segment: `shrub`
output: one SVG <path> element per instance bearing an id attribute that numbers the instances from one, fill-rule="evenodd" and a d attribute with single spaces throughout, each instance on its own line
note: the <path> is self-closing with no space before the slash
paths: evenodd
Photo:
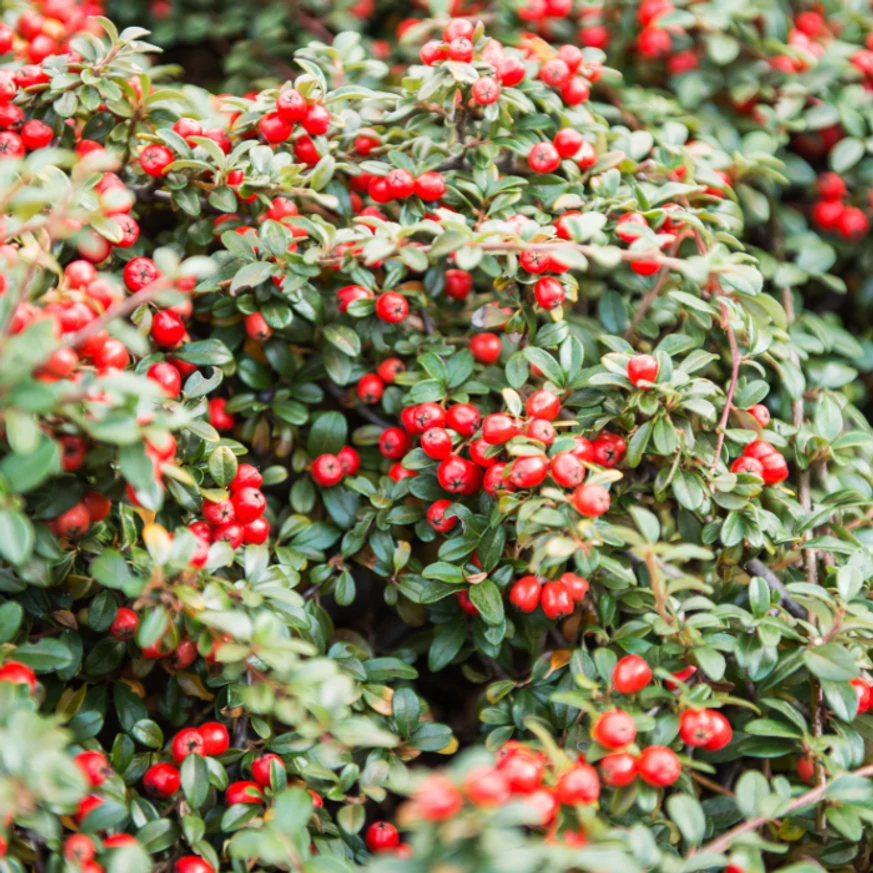
<path id="1" fill-rule="evenodd" d="M 549 0 L 471 8 L 436 3 L 419 18 L 385 24 L 368 4 L 294 7 L 297 23 L 269 31 L 277 6 L 256 5 L 252 27 L 231 7 L 208 34 L 157 28 L 167 46 L 224 34 L 232 94 L 184 84 L 140 26 L 118 30 L 96 3 L 44 0 L 9 10 L 0 29 L 0 411 L 4 423 L 0 464 L 0 870 L 98 873 L 393 870 L 756 872 L 869 869 L 871 852 L 870 671 L 873 486 L 868 386 L 873 363 L 866 310 L 871 53 L 869 9 L 799 10 L 661 2 L 597 8 Z M 182 20 L 190 7 L 151 7 L 154 16 Z M 142 13 L 118 2 L 120 19 Z"/>

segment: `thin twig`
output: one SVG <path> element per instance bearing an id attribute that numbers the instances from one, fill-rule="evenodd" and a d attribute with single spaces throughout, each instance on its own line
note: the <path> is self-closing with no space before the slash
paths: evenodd
<path id="1" fill-rule="evenodd" d="M 725 404 L 718 427 L 718 438 L 712 466 L 712 470 L 716 468 L 720 461 L 727 425 L 738 380 L 741 357 L 733 328 L 730 323 L 729 314 L 723 301 L 721 303 L 721 310 L 723 323 L 728 336 L 731 353 L 732 367 L 730 384 L 725 399 Z"/>
<path id="2" fill-rule="evenodd" d="M 646 314 L 650 308 L 658 298 L 665 283 L 670 274 L 668 270 L 662 267 L 659 273 L 656 281 L 652 287 L 644 296 L 624 334 L 624 338 L 628 340 L 633 336 L 638 324 Z"/>
<path id="3" fill-rule="evenodd" d="M 696 852 L 692 850 L 691 854 L 704 853 L 720 854 L 729 848 L 735 838 L 745 833 L 756 830 L 774 819 L 772 816 L 762 815 L 744 822 L 738 825 L 720 837 L 706 844 Z M 810 805 L 818 803 L 831 783 L 824 783 L 796 798 L 788 804 L 782 815 L 787 816 L 796 811 Z M 873 765 L 866 765 L 850 774 L 857 777 L 867 777 L 873 775 Z"/>

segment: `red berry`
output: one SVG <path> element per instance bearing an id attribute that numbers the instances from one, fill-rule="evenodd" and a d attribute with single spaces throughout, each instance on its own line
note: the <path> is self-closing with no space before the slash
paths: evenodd
<path id="1" fill-rule="evenodd" d="M 622 710 L 613 710 L 600 715 L 592 730 L 592 737 L 602 746 L 609 749 L 619 749 L 633 742 L 636 737 L 636 726 L 632 717 Z"/>
<path id="2" fill-rule="evenodd" d="M 572 128 L 563 128 L 554 136 L 553 143 L 560 157 L 565 158 L 571 158 L 578 152 L 585 140 L 581 133 Z"/>
<path id="3" fill-rule="evenodd" d="M 501 91 L 501 87 L 497 80 L 488 76 L 484 76 L 479 79 L 473 84 L 472 91 L 472 97 L 479 105 L 489 105 L 495 103 L 499 98 Z"/>
<path id="4" fill-rule="evenodd" d="M 616 691 L 622 694 L 633 694 L 637 693 L 649 685 L 653 676 L 652 670 L 644 658 L 638 655 L 627 655 L 619 660 L 613 669 L 612 681 Z"/>
<path id="5" fill-rule="evenodd" d="M 685 710 L 680 717 L 680 736 L 687 745 L 694 747 L 704 747 L 710 742 L 714 735 L 715 727 L 711 712 L 705 709 L 700 710 Z"/>
<path id="6" fill-rule="evenodd" d="M 440 463 L 437 469 L 437 477 L 440 485 L 443 489 L 452 493 L 472 493 L 481 481 L 481 470 L 469 460 L 464 459 L 457 455 L 451 455 Z"/>
<path id="7" fill-rule="evenodd" d="M 405 297 L 398 293 L 394 292 L 387 292 L 382 294 L 377 298 L 375 310 L 378 317 L 387 323 L 394 324 L 401 322 L 405 319 L 409 311 L 409 306 Z"/>
<path id="8" fill-rule="evenodd" d="M 478 409 L 470 404 L 462 403 L 452 405 L 447 411 L 447 426 L 460 435 L 467 438 L 472 437 L 481 425 L 482 417 Z"/>
<path id="9" fill-rule="evenodd" d="M 55 529 L 58 536 L 69 538 L 76 538 L 85 534 L 90 526 L 91 520 L 84 503 L 79 502 L 55 519 Z M 0 668 L 0 681 L 2 681 L 2 668 Z"/>
<path id="10" fill-rule="evenodd" d="M 600 774 L 604 784 L 611 787 L 625 787 L 631 784 L 636 777 L 638 767 L 636 759 L 630 754 L 626 752 L 619 752 L 603 756 L 598 763 Z"/>
<path id="11" fill-rule="evenodd" d="M 448 55 L 448 51 L 444 45 L 440 40 L 430 40 L 421 47 L 420 52 L 421 62 L 428 66 L 433 66 L 436 62 L 447 59 Z"/>
<path id="12" fill-rule="evenodd" d="M 85 834 L 73 834 L 66 839 L 64 845 L 64 856 L 67 860 L 80 865 L 92 860 L 96 855 L 96 847 L 93 840 Z"/>
<path id="13" fill-rule="evenodd" d="M 181 777 L 178 768 L 168 763 L 159 763 L 151 767 L 145 774 L 143 778 L 143 784 L 147 792 L 153 796 L 162 799 L 167 799 L 173 796 L 179 789 L 181 785 Z"/>
<path id="14" fill-rule="evenodd" d="M 257 468 L 247 463 L 239 464 L 237 472 L 230 486 L 230 491 L 237 491 L 246 488 L 260 488 L 263 482 L 263 478 Z"/>
<path id="15" fill-rule="evenodd" d="M 452 501 L 445 499 L 441 499 L 434 502 L 428 509 L 426 514 L 428 522 L 435 531 L 442 533 L 447 533 L 453 529 L 457 524 L 459 519 L 453 516 L 446 517 L 445 513 L 452 504 Z"/>
<path id="16" fill-rule="evenodd" d="M 384 392 L 384 384 L 380 378 L 375 374 L 367 374 L 358 381 L 357 390 L 358 398 L 365 404 L 372 405 L 380 401 Z"/>
<path id="17" fill-rule="evenodd" d="M 115 639 L 127 641 L 133 638 L 140 622 L 138 616 L 133 610 L 126 607 L 120 607 L 117 611 L 114 619 L 110 628 L 110 633 Z"/>
<path id="18" fill-rule="evenodd" d="M 152 337 L 156 344 L 162 347 L 174 347 L 183 339 L 185 332 L 185 327 L 180 317 L 174 312 L 170 310 L 165 310 L 156 313 L 153 318 L 151 330 Z"/>
<path id="19" fill-rule="evenodd" d="M 234 493 L 231 498 L 231 502 L 234 508 L 236 520 L 243 524 L 247 524 L 262 516 L 266 508 L 266 499 L 261 491 L 255 488 L 242 488 Z"/>
<path id="20" fill-rule="evenodd" d="M 600 779 L 594 767 L 583 763 L 577 763 L 559 777 L 556 787 L 557 798 L 563 805 L 593 804 L 598 800 L 600 793 Z"/>
<path id="21" fill-rule="evenodd" d="M 337 485 L 342 479 L 344 474 L 342 465 L 337 457 L 331 454 L 323 454 L 316 458 L 313 463 L 311 472 L 313 480 L 317 484 L 323 487 L 331 487 Z"/>
<path id="22" fill-rule="evenodd" d="M 191 855 L 181 857 L 175 862 L 174 869 L 175 873 L 215 873 L 214 868 L 206 861 L 198 856 Z"/>
<path id="23" fill-rule="evenodd" d="M 471 41 L 463 36 L 450 41 L 448 45 L 448 58 L 451 60 L 464 63 L 468 63 L 472 61 L 474 56 L 474 47 Z"/>
<path id="24" fill-rule="evenodd" d="M 756 404 L 749 408 L 748 412 L 763 429 L 770 424 L 771 416 L 769 409 L 762 404 Z"/>
<path id="25" fill-rule="evenodd" d="M 415 181 L 414 192 L 418 197 L 427 202 L 437 201 L 446 193 L 446 184 L 442 175 L 438 172 L 431 171 L 422 174 Z"/>
<path id="26" fill-rule="evenodd" d="M 145 173 L 150 176 L 157 177 L 163 176 L 168 166 L 174 162 L 175 157 L 172 151 L 165 146 L 154 144 L 146 147 L 140 154 L 139 159 L 140 165 Z"/>
<path id="27" fill-rule="evenodd" d="M 415 180 L 411 173 L 407 170 L 399 168 L 395 168 L 388 173 L 384 178 L 385 183 L 389 194 L 394 198 L 402 200 L 412 196 L 415 190 Z"/>
<path id="28" fill-rule="evenodd" d="M 216 756 L 224 753 L 229 748 L 230 742 L 229 734 L 226 727 L 222 724 L 218 722 L 207 722 L 200 726 L 198 731 L 203 741 L 204 754 L 207 756 Z"/>
<path id="29" fill-rule="evenodd" d="M 847 189 L 844 180 L 837 173 L 831 172 L 825 172 L 820 175 L 818 179 L 818 191 L 822 198 L 827 201 L 841 200 L 846 194 Z"/>
<path id="30" fill-rule="evenodd" d="M 465 299 L 469 294 L 473 286 L 473 278 L 472 274 L 466 271 L 458 269 L 450 269 L 445 272 L 445 294 L 452 299 L 457 300 Z"/>
<path id="31" fill-rule="evenodd" d="M 371 824 L 366 831 L 365 840 L 368 849 L 372 852 L 382 852 L 394 848 L 400 842 L 398 830 L 393 824 L 385 821 L 378 821 Z"/>
<path id="32" fill-rule="evenodd" d="M 479 807 L 501 807 L 510 800 L 511 792 L 504 774 L 496 767 L 486 766 L 475 767 L 466 774 L 463 783 L 464 791 L 472 804 Z"/>
<path id="33" fill-rule="evenodd" d="M 629 381 L 636 387 L 648 387 L 640 385 L 643 382 L 653 383 L 657 378 L 659 367 L 657 359 L 653 355 L 644 354 L 642 355 L 637 355 L 629 359 L 627 366 L 627 373 Z"/>
<path id="34" fill-rule="evenodd" d="M 491 445 L 502 445 L 521 433 L 520 427 L 515 419 L 505 413 L 493 413 L 486 416 L 482 423 L 482 434 L 484 441 Z"/>
<path id="35" fill-rule="evenodd" d="M 420 446 L 428 457 L 438 460 L 442 460 L 446 458 L 452 453 L 453 443 L 451 436 L 445 428 L 437 427 L 428 429 L 421 437 Z M 409 445 L 409 441 L 404 431 L 400 431 L 406 441 L 406 448 L 398 457 L 402 457 Z"/>
<path id="36" fill-rule="evenodd" d="M 245 319 L 244 324 L 246 333 L 250 338 L 260 343 L 266 342 L 273 335 L 273 330 L 266 321 L 263 315 L 259 312 L 249 314 Z"/>
<path id="37" fill-rule="evenodd" d="M 555 482 L 562 487 L 574 488 L 582 483 L 586 473 L 586 469 L 580 460 L 570 452 L 561 452 L 553 457 L 550 464 L 550 473 Z"/>
<path id="38" fill-rule="evenodd" d="M 225 793 L 225 798 L 228 805 L 243 804 L 261 804 L 264 800 L 261 788 L 256 782 L 250 781 L 237 781 L 229 785 Z"/>
<path id="39" fill-rule="evenodd" d="M 273 761 L 277 764 L 280 770 L 284 771 L 286 768 L 284 762 L 281 757 L 273 753 L 267 753 L 253 760 L 251 767 L 253 779 L 262 787 L 271 787 L 272 781 L 271 776 Z"/>
<path id="40" fill-rule="evenodd" d="M 814 220 L 822 230 L 836 230 L 839 224 L 845 208 L 844 204 L 839 200 L 823 200 L 816 201 L 812 208 L 812 215 Z"/>
<path id="41" fill-rule="evenodd" d="M 305 115 L 301 122 L 304 129 L 311 135 L 323 135 L 327 133 L 329 129 L 331 121 L 330 111 L 324 106 L 320 104 L 315 104 L 308 107 Z"/>
<path id="42" fill-rule="evenodd" d="M 799 777 L 808 785 L 812 785 L 815 777 L 815 764 L 813 758 L 805 755 L 799 759 L 796 769 Z"/>
<path id="43" fill-rule="evenodd" d="M 123 273 L 124 281 L 127 288 L 132 292 L 140 291 L 158 279 L 160 274 L 154 262 L 151 258 L 141 256 L 134 258 L 126 264 Z"/>
<path id="44" fill-rule="evenodd" d="M 270 113 L 263 117 L 258 124 L 258 128 L 265 141 L 269 144 L 276 144 L 284 142 L 290 138 L 293 132 L 293 125 L 283 120 L 281 116 L 277 113 Z"/>
<path id="45" fill-rule="evenodd" d="M 774 452 L 773 454 L 766 456 L 760 460 L 763 470 L 762 475 L 765 484 L 770 485 L 778 484 L 788 478 L 789 472 L 786 460 L 780 453 Z"/>
<path id="46" fill-rule="evenodd" d="M 282 92 L 276 99 L 276 110 L 278 115 L 283 122 L 287 124 L 292 124 L 302 120 L 307 112 L 307 103 L 305 98 L 296 90 L 291 89 Z"/>
<path id="47" fill-rule="evenodd" d="M 413 805 L 418 817 L 425 821 L 443 821 L 456 815 L 463 806 L 463 798 L 460 792 L 448 778 L 440 774 L 433 774 L 426 777 L 420 782 L 413 795 Z"/>
<path id="48" fill-rule="evenodd" d="M 497 64 L 497 71 L 498 79 L 503 86 L 511 87 L 520 83 L 526 77 L 526 66 L 522 60 L 514 56 L 506 56 Z"/>
<path id="49" fill-rule="evenodd" d="M 398 358 L 388 358 L 380 363 L 377 368 L 377 374 L 381 380 L 387 384 L 392 384 L 395 380 L 397 375 L 406 370 L 406 365 Z"/>
<path id="50" fill-rule="evenodd" d="M 550 173 L 557 169 L 560 165 L 561 159 L 560 155 L 555 147 L 552 143 L 545 142 L 541 142 L 532 147 L 528 155 L 528 162 L 531 169 L 537 173 Z"/>
<path id="51" fill-rule="evenodd" d="M 651 746 L 643 750 L 637 761 L 639 775 L 646 783 L 654 787 L 666 787 L 674 784 L 681 774 L 681 764 L 677 756 L 671 749 L 661 746 Z"/>
<path id="52" fill-rule="evenodd" d="M 860 209 L 856 207 L 847 207 L 842 211 L 837 224 L 837 228 L 841 236 L 846 239 L 852 241 L 859 241 L 865 237 L 869 230 L 869 221 L 865 213 Z"/>
<path id="53" fill-rule="evenodd" d="M 205 755 L 203 739 L 200 733 L 195 728 L 187 728 L 178 732 L 174 738 L 172 744 L 172 751 L 173 757 L 177 765 L 181 763 L 185 758 L 192 754 Z"/>
<path id="54" fill-rule="evenodd" d="M 480 333 L 473 336 L 470 341 L 470 349 L 476 361 L 487 366 L 496 363 L 500 356 L 501 352 L 501 340 L 495 333 Z"/>
<path id="55" fill-rule="evenodd" d="M 526 403 L 526 413 L 529 417 L 543 419 L 550 421 L 554 420 L 558 415 L 560 411 L 560 398 L 549 390 L 541 389 L 532 394 L 528 399 Z"/>
<path id="56" fill-rule="evenodd" d="M 458 603 L 464 612 L 471 616 L 476 617 L 480 615 L 480 611 L 479 610 L 472 601 L 469 594 L 469 590 L 465 589 L 457 592 L 455 596 Z"/>
<path id="57" fill-rule="evenodd" d="M 592 460 L 601 466 L 612 468 L 618 465 L 624 459 L 626 452 L 626 441 L 621 437 L 613 433 L 603 432 L 592 444 Z"/>
<path id="58" fill-rule="evenodd" d="M 573 494 L 573 503 L 578 512 L 585 517 L 594 518 L 603 515 L 610 508 L 610 495 L 606 488 L 597 484 L 585 484 L 578 487 Z"/>
<path id="59" fill-rule="evenodd" d="M 567 586 L 561 581 L 547 582 L 543 587 L 540 599 L 543 611 L 548 618 L 553 620 L 571 614 L 575 608 L 573 599 Z"/>
<path id="60" fill-rule="evenodd" d="M 535 297 L 538 304 L 544 309 L 548 311 L 554 310 L 562 305 L 565 299 L 565 291 L 563 285 L 557 280 L 551 277 L 544 277 L 537 280 L 534 290 Z"/>
<path id="61" fill-rule="evenodd" d="M 24 124 L 20 132 L 21 139 L 26 149 L 30 150 L 34 150 L 48 146 L 51 142 L 54 135 L 51 127 L 39 120 L 32 120 Z"/>
<path id="62" fill-rule="evenodd" d="M 380 435 L 379 442 L 379 448 L 383 456 L 392 460 L 397 460 L 403 457 L 408 451 L 410 447 L 410 440 L 406 431 L 398 427 L 392 427 L 387 429 Z"/>
<path id="63" fill-rule="evenodd" d="M 561 576 L 559 581 L 565 585 L 573 601 L 576 603 L 582 602 L 588 593 L 589 587 L 589 583 L 585 578 L 569 572 L 565 572 Z"/>
<path id="64" fill-rule="evenodd" d="M 541 442 L 546 446 L 551 445 L 556 436 L 556 431 L 548 420 L 537 418 L 529 421 L 525 426 L 524 432 L 526 436 Z"/>
<path id="65" fill-rule="evenodd" d="M 516 458 L 512 463 L 509 475 L 510 482 L 517 488 L 523 489 L 536 487 L 544 481 L 549 471 L 549 462 L 545 455 L 531 455 Z"/>
<path id="66" fill-rule="evenodd" d="M 74 761 L 85 776 L 91 787 L 99 787 L 114 773 L 107 758 L 102 752 L 89 750 L 80 753 L 75 756 Z"/>
<path id="67" fill-rule="evenodd" d="M 535 611 L 540 601 L 542 592 L 542 588 L 536 576 L 530 575 L 521 578 L 515 582 L 510 592 L 510 602 L 518 609 L 523 612 L 528 613 Z"/>
<path id="68" fill-rule="evenodd" d="M 714 728 L 712 739 L 704 747 L 706 751 L 717 751 L 723 748 L 729 744 L 732 738 L 733 734 L 732 728 L 727 718 L 721 713 L 717 711 L 711 711 L 710 715 L 712 719 Z"/>
<path id="69" fill-rule="evenodd" d="M 349 476 L 354 475 L 360 469 L 360 456 L 356 449 L 350 446 L 344 446 L 337 454 L 336 456 L 343 470 L 344 475 Z"/>
<path id="70" fill-rule="evenodd" d="M 570 78 L 572 74 L 567 64 L 559 58 L 554 58 L 544 63 L 540 70 L 539 78 L 553 88 L 561 88 Z"/>

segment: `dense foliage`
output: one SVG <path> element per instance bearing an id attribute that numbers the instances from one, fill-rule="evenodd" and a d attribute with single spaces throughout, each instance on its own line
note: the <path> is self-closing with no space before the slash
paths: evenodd
<path id="1" fill-rule="evenodd" d="M 370 0 L 232 3 L 4 1 L 0 37 L 0 863 L 2 873 L 158 873 L 407 871 L 659 873 L 869 870 L 873 853 L 872 714 L 873 475 L 870 209 L 873 180 L 873 14 L 866 3 L 538 1 L 395 5 Z"/>

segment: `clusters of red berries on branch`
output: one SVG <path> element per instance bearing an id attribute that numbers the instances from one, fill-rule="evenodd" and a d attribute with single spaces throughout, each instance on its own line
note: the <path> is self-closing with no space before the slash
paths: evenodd
<path id="1" fill-rule="evenodd" d="M 188 526 L 197 540 L 198 548 L 191 562 L 192 566 L 202 567 L 207 560 L 209 544 L 216 542 L 227 542 L 234 550 L 243 545 L 263 544 L 268 540 L 271 525 L 263 516 L 267 507 L 266 498 L 261 490 L 263 477 L 256 467 L 245 463 L 239 465 L 237 472 L 229 487 L 229 498 L 218 500 L 204 499 L 202 505 L 203 519 L 195 521 Z"/>
<path id="2" fill-rule="evenodd" d="M 787 463 L 783 455 L 776 450 L 770 443 L 764 440 L 756 440 L 746 445 L 740 457 L 731 464 L 731 471 L 735 473 L 749 473 L 758 476 L 768 485 L 775 485 L 787 479 L 789 473 Z"/>
<path id="3" fill-rule="evenodd" d="M 311 475 L 314 482 L 321 487 L 332 487 L 340 484 L 346 476 L 354 476 L 360 468 L 360 455 L 354 447 L 346 445 L 342 447 L 335 455 L 326 453 L 319 456 L 314 460 L 311 469 Z"/>
<path id="4" fill-rule="evenodd" d="M 818 191 L 821 198 L 812 207 L 813 219 L 822 230 L 837 233 L 847 241 L 857 242 L 867 236 L 870 225 L 866 212 L 856 206 L 846 205 L 844 201 L 847 191 L 846 184 L 840 176 L 832 172 L 827 172 L 820 175 L 818 181 Z"/>

